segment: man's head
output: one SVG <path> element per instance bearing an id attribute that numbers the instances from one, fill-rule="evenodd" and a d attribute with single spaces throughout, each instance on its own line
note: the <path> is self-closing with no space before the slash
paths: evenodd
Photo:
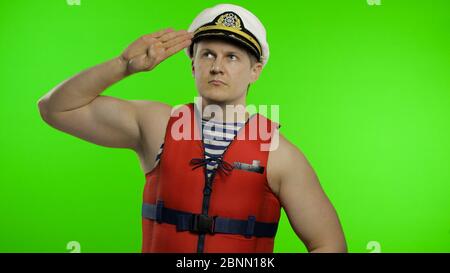
<path id="1" fill-rule="evenodd" d="M 223 103 L 228 102 L 232 103 L 240 98 L 245 98 L 249 85 L 257 80 L 268 59 L 269 53 L 265 29 L 259 19 L 249 11 L 239 6 L 227 4 L 220 4 L 202 11 L 194 20 L 188 30 L 194 33 L 191 46 L 185 51 L 192 59 L 192 73 L 196 80 L 197 88 L 201 96 L 212 101 Z M 213 82 L 214 80 L 223 81 L 223 84 Z"/>
<path id="2" fill-rule="evenodd" d="M 245 97 L 247 93 L 249 85 L 257 80 L 262 70 L 262 63 L 258 61 L 255 55 L 245 48 L 234 42 L 229 40 L 213 38 L 209 38 L 201 40 L 193 45 L 192 68 L 192 73 L 195 78 L 196 86 L 200 96 L 212 101 L 221 103 L 239 101 Z M 221 82 L 214 82 L 216 80 Z"/>

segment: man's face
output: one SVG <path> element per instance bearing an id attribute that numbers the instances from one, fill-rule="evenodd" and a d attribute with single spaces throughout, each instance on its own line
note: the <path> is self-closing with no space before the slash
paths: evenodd
<path id="1" fill-rule="evenodd" d="M 200 96 L 211 102 L 231 104 L 238 101 L 245 102 L 245 98 L 248 85 L 257 80 L 262 68 L 262 64 L 258 62 L 252 65 L 250 58 L 246 50 L 226 41 L 218 40 L 201 40 L 194 48 L 194 56 L 192 60 L 192 73 L 195 78 L 196 86 Z"/>

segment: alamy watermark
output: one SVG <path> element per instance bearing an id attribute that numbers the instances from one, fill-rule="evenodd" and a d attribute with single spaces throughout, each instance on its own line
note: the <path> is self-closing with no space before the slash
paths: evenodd
<path id="1" fill-rule="evenodd" d="M 366 246 L 366 249 L 370 251 L 369 253 L 381 253 L 381 244 L 377 241 L 369 241 Z"/>
<path id="2" fill-rule="evenodd" d="M 79 242 L 77 241 L 71 241 L 67 243 L 66 248 L 68 251 L 69 249 L 69 253 L 81 253 L 81 246 Z"/>
<path id="3" fill-rule="evenodd" d="M 197 111 L 199 121 L 204 117 L 214 117 L 218 116 L 224 117 L 225 115 L 235 117 L 237 121 L 244 121 L 247 111 L 250 115 L 248 122 L 248 129 L 238 133 L 235 139 L 240 140 L 260 140 L 263 142 L 260 146 L 260 151 L 271 151 L 278 148 L 279 140 L 279 133 L 277 124 L 279 124 L 279 105 L 252 105 L 226 105 L 224 109 L 218 105 L 214 104 L 207 105 L 203 107 L 201 97 L 195 97 L 194 101 Z M 186 105 L 181 105 L 173 108 L 172 112 L 172 116 L 179 117 L 174 123 L 171 128 L 171 135 L 174 140 L 202 140 L 201 131 L 191 125 L 192 121 L 192 114 L 190 108 Z M 264 119 L 256 118 L 256 113 L 268 118 L 268 112 L 270 108 L 270 120 L 273 122 L 271 127 Z"/>
<path id="4" fill-rule="evenodd" d="M 81 4 L 81 0 L 66 0 L 67 5 L 72 6 L 80 6 Z"/>
<path id="5" fill-rule="evenodd" d="M 371 6 L 376 6 L 374 5 L 378 6 L 381 5 L 381 0 L 367 0 L 367 4 Z"/>

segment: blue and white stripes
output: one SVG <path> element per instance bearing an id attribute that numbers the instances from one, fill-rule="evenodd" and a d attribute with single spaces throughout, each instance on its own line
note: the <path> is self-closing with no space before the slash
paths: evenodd
<path id="1" fill-rule="evenodd" d="M 228 146 L 237 134 L 240 129 L 245 123 L 223 123 L 202 119 L 202 123 L 203 141 L 205 149 L 205 159 L 212 158 L 217 158 L 221 157 Z M 217 162 L 211 161 L 207 163 L 207 174 L 209 178 L 217 167 Z"/>
<path id="2" fill-rule="evenodd" d="M 162 143 L 159 150 L 157 155 L 156 158 L 154 166 L 155 168 L 158 163 L 159 163 L 162 152 L 163 151 L 164 143 Z"/>

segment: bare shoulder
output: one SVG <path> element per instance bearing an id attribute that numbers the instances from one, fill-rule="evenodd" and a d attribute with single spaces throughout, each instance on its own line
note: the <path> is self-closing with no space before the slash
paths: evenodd
<path id="1" fill-rule="evenodd" d="M 289 179 L 293 175 L 308 175 L 310 176 L 315 174 L 311 166 L 306 157 L 299 147 L 296 146 L 278 131 L 278 133 L 274 135 L 272 142 L 268 160 L 267 172 L 269 183 L 280 198 L 280 190 L 283 182 L 287 183 L 293 179 Z"/>
<path id="2" fill-rule="evenodd" d="M 145 155 L 154 155 L 163 141 L 167 124 L 171 114 L 172 106 L 161 102 L 145 100 L 132 100 L 130 101 L 136 110 L 139 127 L 141 131 L 141 140 L 140 147 L 138 152 L 143 159 Z"/>
<path id="3" fill-rule="evenodd" d="M 172 107 L 167 104 L 155 101 L 143 100 L 134 100 L 130 102 L 135 106 L 138 121 L 142 136 L 153 138 L 154 137 L 159 138 L 165 131 L 166 126 L 171 114 Z"/>
<path id="4" fill-rule="evenodd" d="M 271 146 L 270 156 L 275 157 L 277 157 L 277 159 L 282 159 L 288 157 L 300 157 L 304 156 L 300 149 L 291 142 L 278 130 L 276 134 L 274 134 Z"/>
<path id="5" fill-rule="evenodd" d="M 163 117 L 169 117 L 172 109 L 172 106 L 169 105 L 161 102 L 156 101 L 144 100 L 130 100 L 130 101 L 137 111 L 138 114 L 140 118 L 151 119 L 155 119 L 157 120 Z"/>

